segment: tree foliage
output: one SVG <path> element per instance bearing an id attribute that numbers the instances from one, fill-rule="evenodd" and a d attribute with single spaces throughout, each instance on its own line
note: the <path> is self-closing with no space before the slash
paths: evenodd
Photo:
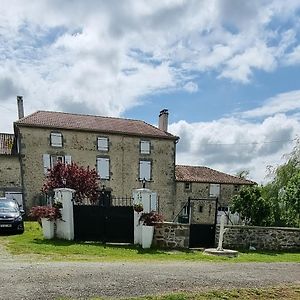
<path id="1" fill-rule="evenodd" d="M 299 141 L 292 151 L 287 157 L 287 160 L 285 164 L 279 166 L 272 170 L 273 180 L 267 184 L 263 187 L 262 194 L 264 198 L 269 200 L 272 204 L 272 208 L 274 219 L 273 226 L 299 226 L 299 206 L 299 201 L 300 185 L 296 183 L 300 173 L 300 146 Z M 298 219 L 296 218 L 298 213 Z"/>
<path id="2" fill-rule="evenodd" d="M 272 222 L 272 214 L 271 203 L 267 200 L 263 198 L 261 192 L 262 188 L 258 186 L 252 186 L 248 187 L 245 187 L 240 190 L 239 194 L 235 195 L 232 199 L 232 203 L 231 210 L 233 213 L 238 212 L 243 220 L 247 225 L 266 226 L 270 225 Z"/>
<path id="3" fill-rule="evenodd" d="M 42 190 L 47 193 L 55 188 L 67 187 L 75 190 L 75 201 L 80 202 L 84 199 L 88 199 L 92 202 L 96 202 L 97 198 L 98 180 L 98 176 L 96 170 L 82 167 L 79 167 L 76 163 L 72 162 L 71 164 L 58 163 L 49 171 L 43 186 Z"/>

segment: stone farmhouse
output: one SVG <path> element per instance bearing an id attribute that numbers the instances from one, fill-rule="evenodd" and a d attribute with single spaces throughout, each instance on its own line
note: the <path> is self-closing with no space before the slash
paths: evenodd
<path id="1" fill-rule="evenodd" d="M 196 198 L 200 201 L 192 203 L 192 218 L 195 223 L 211 223 L 216 213 L 216 207 L 211 205 L 209 200 L 218 197 L 218 204 L 219 210 L 227 210 L 230 198 L 243 185 L 252 185 L 254 182 L 226 174 L 204 167 L 175 165 L 176 153 L 176 145 L 180 137 L 168 133 L 168 110 L 162 110 L 159 115 L 159 124 L 158 128 L 140 120 L 136 120 L 46 111 L 39 111 L 24 117 L 21 98 L 18 97 L 19 120 L 14 123 L 15 134 L 0 134 L 0 141 L 6 140 L 10 147 L 8 151 L 2 142 L 0 157 L 0 196 L 10 192 L 18 193 L 23 196 L 23 202 L 27 210 L 33 206 L 41 203 L 41 188 L 48 169 L 58 162 L 69 163 L 73 161 L 82 166 L 88 166 L 97 170 L 100 178 L 100 188 L 110 192 L 113 197 L 131 197 L 134 189 L 144 186 L 157 193 L 159 210 L 169 222 L 187 214 L 187 198 Z"/>

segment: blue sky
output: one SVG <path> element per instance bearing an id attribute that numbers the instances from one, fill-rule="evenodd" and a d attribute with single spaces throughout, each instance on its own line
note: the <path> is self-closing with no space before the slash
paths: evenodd
<path id="1" fill-rule="evenodd" d="M 300 0 L 255 0 L 251 1 L 229 0 L 211 0 L 111 1 L 81 0 L 67 1 L 60 0 L 42 1 L 1 0 L 0 16 L 0 132 L 12 132 L 12 124 L 17 118 L 16 95 L 24 95 L 25 115 L 38 110 L 51 110 L 141 119 L 156 126 L 159 112 L 163 108 L 169 109 L 169 131 L 181 137 L 177 149 L 177 163 L 183 164 L 204 165 L 232 174 L 245 169 L 250 171 L 250 177 L 260 183 L 266 181 L 266 167 L 278 165 L 284 161 L 284 154 L 291 152 L 300 134 Z"/>

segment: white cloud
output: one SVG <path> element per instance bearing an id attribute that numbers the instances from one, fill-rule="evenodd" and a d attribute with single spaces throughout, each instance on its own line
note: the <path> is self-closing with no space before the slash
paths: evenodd
<path id="1" fill-rule="evenodd" d="M 280 113 L 292 112 L 300 109 L 300 90 L 294 90 L 296 91 L 292 91 L 284 93 L 279 94 L 274 97 L 267 99 L 263 105 L 257 108 L 243 112 L 239 114 L 241 117 L 248 118 L 252 118 L 270 116 L 275 114 Z"/>
<path id="2" fill-rule="evenodd" d="M 292 140 L 296 138 L 300 131 L 300 121 L 284 115 L 280 114 L 267 118 L 260 123 L 255 123 L 243 121 L 235 118 L 227 118 L 216 120 L 211 122 L 191 123 L 184 121 L 180 121 L 170 125 L 169 131 L 176 135 L 180 136 L 180 140 L 177 146 L 177 163 L 182 164 L 203 165 L 212 167 L 231 174 L 235 174 L 242 169 L 250 169 L 250 176 L 255 180 L 261 182 L 265 180 L 266 165 L 280 164 L 283 155 L 290 152 L 294 143 Z"/>
<path id="3" fill-rule="evenodd" d="M 291 52 L 286 55 L 285 62 L 288 65 L 293 65 L 300 64 L 300 45 L 299 45 L 293 49 L 292 52 Z"/>
<path id="4" fill-rule="evenodd" d="M 279 0 L 267 1 L 252 1 L 251 5 L 246 1 L 228 0 L 150 1 L 106 1 L 86 0 L 64 1 L 58 0 L 40 1 L 2 0 L 0 11 L 0 81 L 6 82 L 1 103 L 15 102 L 13 94 L 23 94 L 27 113 L 40 109 L 83 109 L 82 113 L 93 111 L 98 114 L 119 116 L 128 109 L 140 104 L 143 96 L 163 91 L 182 90 L 190 93 L 198 91 L 197 78 L 201 78 L 202 73 L 214 71 L 214 76 L 244 83 L 251 81 L 254 70 L 273 71 L 285 57 L 289 48 L 295 43 L 295 37 L 299 32 L 299 26 L 292 26 L 297 23 L 297 11 L 300 7 L 299 1 L 290 0 L 283 3 Z M 270 24 L 274 19 L 279 19 L 287 26 L 274 30 Z M 8 124 L 1 122 L 0 130 L 6 130 L 15 118 L 15 114 L 11 113 Z M 297 53 L 297 48 L 288 55 L 288 61 L 294 61 Z"/>
<path id="5" fill-rule="evenodd" d="M 198 85 L 194 82 L 189 81 L 189 82 L 185 84 L 183 88 L 190 93 L 194 93 L 198 91 Z"/>

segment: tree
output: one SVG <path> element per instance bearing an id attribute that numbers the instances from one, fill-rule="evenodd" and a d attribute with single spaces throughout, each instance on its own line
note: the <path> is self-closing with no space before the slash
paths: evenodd
<path id="1" fill-rule="evenodd" d="M 298 203 L 293 195 L 290 200 L 286 197 L 290 197 L 291 194 L 296 195 L 297 188 L 300 189 L 300 186 L 295 185 L 296 178 L 300 172 L 300 141 L 298 140 L 296 145 L 291 153 L 287 156 L 287 160 L 285 164 L 281 165 L 276 168 L 270 169 L 273 180 L 264 186 L 262 190 L 262 194 L 264 198 L 269 200 L 272 204 L 272 208 L 274 219 L 273 225 L 278 226 L 295 226 L 292 220 L 295 218 L 295 214 L 294 209 L 299 211 L 299 207 L 292 208 Z M 287 194 L 287 187 L 290 190 Z M 292 189 L 295 192 L 291 192 Z M 297 220 L 294 221 L 297 223 Z M 299 221 L 298 224 L 299 227 Z"/>
<path id="2" fill-rule="evenodd" d="M 55 188 L 67 187 L 75 190 L 75 201 L 80 202 L 84 199 L 89 199 L 92 203 L 97 201 L 97 197 L 98 181 L 98 177 L 97 173 L 95 169 L 90 170 L 89 168 L 79 167 L 76 163 L 72 162 L 71 164 L 58 163 L 51 169 L 49 171 L 43 186 L 42 191 L 47 193 Z"/>
<path id="3" fill-rule="evenodd" d="M 282 207 L 282 217 L 286 224 L 286 225 L 291 226 L 295 226 L 300 227 L 300 169 L 288 182 L 287 186 L 282 194 L 281 198 L 283 206 Z"/>
<path id="4" fill-rule="evenodd" d="M 231 210 L 234 214 L 236 212 L 240 214 L 241 217 L 247 225 L 266 226 L 270 225 L 272 222 L 272 214 L 271 203 L 263 198 L 261 192 L 262 188 L 258 186 L 252 186 L 248 187 L 244 187 L 240 190 L 239 194 L 235 195 L 231 200 L 232 201 Z"/>

